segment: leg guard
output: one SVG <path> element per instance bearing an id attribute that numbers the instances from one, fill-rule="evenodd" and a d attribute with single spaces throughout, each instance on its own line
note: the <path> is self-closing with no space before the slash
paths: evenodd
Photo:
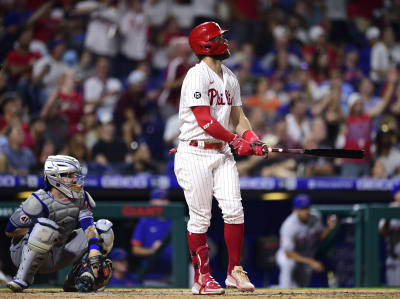
<path id="1" fill-rule="evenodd" d="M 39 218 L 32 231 L 29 236 L 28 243 L 24 245 L 22 252 L 21 261 L 16 275 L 13 280 L 6 285 L 13 291 L 16 292 L 21 292 L 31 284 L 33 283 L 34 277 L 42 264 L 47 254 L 51 249 L 53 245 L 56 241 L 59 235 L 58 230 L 58 225 L 54 222 L 48 219 L 43 218 Z"/>

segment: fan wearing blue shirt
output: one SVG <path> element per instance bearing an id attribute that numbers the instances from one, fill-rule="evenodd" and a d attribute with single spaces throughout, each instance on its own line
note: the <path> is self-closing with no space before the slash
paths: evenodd
<path id="1" fill-rule="evenodd" d="M 146 264 L 151 256 L 155 253 L 169 233 L 171 226 L 171 221 L 163 218 L 140 218 L 132 234 L 131 241 L 133 255 L 142 258 L 144 263 Z M 169 283 L 171 272 L 171 244 L 168 244 L 160 255 L 157 261 L 157 267 L 150 269 L 144 279 L 144 284 L 155 284 Z M 166 190 L 160 189 L 155 189 L 151 192 L 149 204 L 154 205 L 165 205 L 169 203 Z"/>

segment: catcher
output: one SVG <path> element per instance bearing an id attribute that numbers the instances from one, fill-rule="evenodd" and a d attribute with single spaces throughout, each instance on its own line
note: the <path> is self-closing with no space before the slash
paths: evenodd
<path id="1" fill-rule="evenodd" d="M 47 157 L 44 168 L 44 179 L 47 187 L 33 192 L 11 216 L 6 228 L 6 235 L 12 239 L 10 251 L 12 261 L 19 268 L 13 280 L 6 284 L 13 292 L 21 292 L 33 284 L 35 274 L 55 272 L 69 265 L 75 264 L 65 280 L 63 287 L 64 291 L 71 291 L 90 292 L 104 289 L 112 275 L 112 262 L 104 257 L 112 250 L 114 238 L 111 222 L 104 219 L 94 222 L 91 209 L 95 208 L 95 203 L 91 196 L 83 189 L 84 181 L 79 161 L 73 157 L 61 155 Z"/>

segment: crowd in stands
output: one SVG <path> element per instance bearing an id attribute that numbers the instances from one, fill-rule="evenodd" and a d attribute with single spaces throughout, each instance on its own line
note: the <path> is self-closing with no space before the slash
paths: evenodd
<path id="1" fill-rule="evenodd" d="M 54 154 L 68 154 L 80 159 L 89 175 L 146 173 L 155 174 L 173 174 L 173 157 L 168 155 L 168 150 L 177 144 L 179 132 L 178 106 L 182 81 L 188 69 L 198 61 L 192 53 L 187 38 L 192 27 L 205 21 L 214 20 L 229 31 L 226 35 L 230 43 L 232 56 L 223 62 L 235 72 L 240 82 L 243 105 L 256 133 L 270 146 L 283 147 L 364 149 L 364 160 L 309 158 L 277 154 L 265 159 L 256 156 L 236 158 L 240 175 L 292 177 L 297 176 L 336 176 L 389 178 L 400 174 L 399 124 L 400 112 L 400 0 L 394 0 L 170 0 L 109 0 L 87 1 L 65 0 L 0 0 L 0 55 L 3 65 L 0 75 L 0 173 L 23 174 L 41 172 L 46 156 Z"/>

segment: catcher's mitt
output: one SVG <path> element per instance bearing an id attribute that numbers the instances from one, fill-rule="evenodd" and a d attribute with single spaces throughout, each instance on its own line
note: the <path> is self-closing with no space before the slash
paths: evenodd
<path id="1" fill-rule="evenodd" d="M 102 255 L 95 256 L 84 259 L 82 268 L 79 273 L 75 280 L 75 286 L 78 292 L 89 292 L 96 291 L 105 287 L 108 283 L 111 278 L 112 274 L 112 264 L 111 260 L 107 259 Z"/>

